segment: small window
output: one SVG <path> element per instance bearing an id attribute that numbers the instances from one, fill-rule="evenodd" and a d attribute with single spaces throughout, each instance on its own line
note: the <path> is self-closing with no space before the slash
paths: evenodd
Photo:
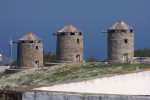
<path id="1" fill-rule="evenodd" d="M 128 40 L 126 39 L 124 39 L 124 43 L 128 43 Z"/>
<path id="2" fill-rule="evenodd" d="M 126 30 L 121 30 L 121 32 L 126 32 Z"/>
<path id="3" fill-rule="evenodd" d="M 20 41 L 20 43 L 25 43 L 25 41 Z"/>
<path id="4" fill-rule="evenodd" d="M 115 30 L 116 33 L 121 32 L 120 30 Z"/>
<path id="5" fill-rule="evenodd" d="M 82 35 L 81 31 L 79 34 L 80 35 Z"/>
<path id="6" fill-rule="evenodd" d="M 38 46 L 36 46 L 37 51 L 38 50 Z"/>
<path id="7" fill-rule="evenodd" d="M 77 43 L 80 43 L 80 41 L 81 40 L 77 39 Z"/>
<path id="8" fill-rule="evenodd" d="M 110 32 L 115 33 L 116 31 L 115 30 L 111 30 Z"/>
<path id="9" fill-rule="evenodd" d="M 69 34 L 74 35 L 76 34 L 72 32 L 72 33 Z"/>
<path id="10" fill-rule="evenodd" d="M 108 33 L 115 33 L 115 30 L 109 30 Z"/>
<path id="11" fill-rule="evenodd" d="M 62 33 L 60 34 L 64 36 L 65 34 L 66 33 Z"/>
<path id="12" fill-rule="evenodd" d="M 133 33 L 133 30 L 130 30 L 131 33 Z"/>
<path id="13" fill-rule="evenodd" d="M 31 40 L 29 40 L 24 43 L 33 43 L 33 41 Z"/>

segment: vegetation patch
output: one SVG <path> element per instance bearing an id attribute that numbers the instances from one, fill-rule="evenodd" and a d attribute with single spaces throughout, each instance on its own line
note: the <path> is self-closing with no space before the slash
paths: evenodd
<path id="1" fill-rule="evenodd" d="M 1 76 L 0 81 L 0 89 L 13 88 L 29 87 L 43 85 L 49 85 L 58 83 L 66 81 L 72 81 L 74 80 L 92 77 L 105 75 L 118 73 L 120 74 L 125 73 L 129 73 L 131 72 L 144 70 L 150 68 L 150 65 L 144 64 L 108 64 L 97 62 L 86 62 L 82 63 L 64 64 L 58 66 L 43 68 L 33 69 L 29 69 L 13 74 L 9 75 Z"/>

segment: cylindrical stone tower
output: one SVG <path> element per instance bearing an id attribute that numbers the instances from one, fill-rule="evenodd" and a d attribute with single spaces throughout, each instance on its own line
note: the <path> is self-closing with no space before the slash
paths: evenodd
<path id="1" fill-rule="evenodd" d="M 132 61 L 133 60 L 134 52 L 134 32 L 132 27 L 131 27 L 123 21 L 121 20 L 118 21 L 108 29 L 108 61 L 116 63 L 128 63 Z"/>
<path id="2" fill-rule="evenodd" d="M 74 26 L 71 24 L 67 24 L 67 25 L 55 34 L 56 36 L 57 34 L 57 44 L 56 57 L 56 61 L 60 63 L 67 63 L 78 62 L 82 62 L 83 60 L 83 39 L 82 32 Z"/>
<path id="3" fill-rule="evenodd" d="M 28 33 L 24 36 L 18 40 L 18 42 L 17 47 L 18 45 L 17 52 L 17 67 L 20 68 L 31 68 L 43 66 L 43 45 L 41 39 L 33 33 L 31 32 Z"/>

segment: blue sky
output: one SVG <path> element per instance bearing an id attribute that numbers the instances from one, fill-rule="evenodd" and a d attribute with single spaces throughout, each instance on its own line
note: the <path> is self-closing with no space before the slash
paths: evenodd
<path id="1" fill-rule="evenodd" d="M 134 28 L 135 36 L 135 49 L 142 48 L 150 48 L 150 41 L 149 37 L 150 37 L 149 31 L 150 27 L 150 0 L 0 0 L 0 50 L 3 54 L 8 56 L 9 54 L 8 44 L 10 35 L 15 42 L 26 33 L 31 31 L 38 35 L 43 41 L 45 51 L 50 51 L 55 52 L 56 46 L 56 37 L 51 34 L 56 32 L 63 27 L 68 23 L 71 23 L 77 27 L 83 32 L 84 38 L 84 56 L 85 58 L 93 56 L 101 60 L 106 59 L 107 55 L 107 35 L 100 32 L 106 30 L 119 19 L 123 20 L 127 23 Z M 16 58 L 16 46 L 14 46 L 13 51 L 13 57 Z"/>

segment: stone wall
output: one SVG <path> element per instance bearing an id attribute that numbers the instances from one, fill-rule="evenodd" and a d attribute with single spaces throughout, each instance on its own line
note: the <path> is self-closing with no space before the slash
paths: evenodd
<path id="1" fill-rule="evenodd" d="M 43 47 L 42 43 L 18 43 L 17 58 L 17 67 L 20 68 L 25 68 L 38 67 L 38 65 L 41 66 L 43 66 Z M 37 63 L 39 64 L 36 64 L 36 61 L 40 61 L 38 62 Z"/>
<path id="2" fill-rule="evenodd" d="M 0 100 L 150 100 L 150 96 L 141 96 L 125 95 L 111 95 L 107 94 L 109 95 L 92 94 L 83 94 L 77 93 L 79 94 L 75 93 L 64 93 L 48 92 L 22 92 L 18 93 L 20 92 L 6 91 L 1 91 L 0 94 Z"/>
<path id="3" fill-rule="evenodd" d="M 79 62 L 83 61 L 83 37 L 78 35 L 76 36 L 66 36 L 58 35 L 57 38 L 57 47 L 56 56 L 57 62 L 61 62 L 63 63 L 68 62 Z M 77 60 L 76 56 L 79 55 L 80 55 L 80 57 L 79 61 L 77 61 Z M 77 39 L 79 39 L 79 43 L 77 43 Z"/>
<path id="4" fill-rule="evenodd" d="M 129 62 L 133 59 L 134 53 L 134 33 L 130 32 L 130 30 L 125 30 L 128 32 L 119 32 L 121 31 L 115 32 L 109 32 L 108 35 L 108 60 L 112 62 L 119 62 L 123 63 L 125 62 Z M 125 61 L 125 59 L 123 57 L 124 54 L 128 54 L 128 61 Z M 126 42 L 128 43 L 125 43 Z"/>
<path id="5" fill-rule="evenodd" d="M 83 94 L 67 93 L 52 93 L 48 92 L 50 93 L 46 92 L 27 92 L 23 94 L 22 99 L 23 100 L 149 100 L 150 98 L 150 96 L 137 96 L 121 95 L 103 95 L 87 94 Z"/>

